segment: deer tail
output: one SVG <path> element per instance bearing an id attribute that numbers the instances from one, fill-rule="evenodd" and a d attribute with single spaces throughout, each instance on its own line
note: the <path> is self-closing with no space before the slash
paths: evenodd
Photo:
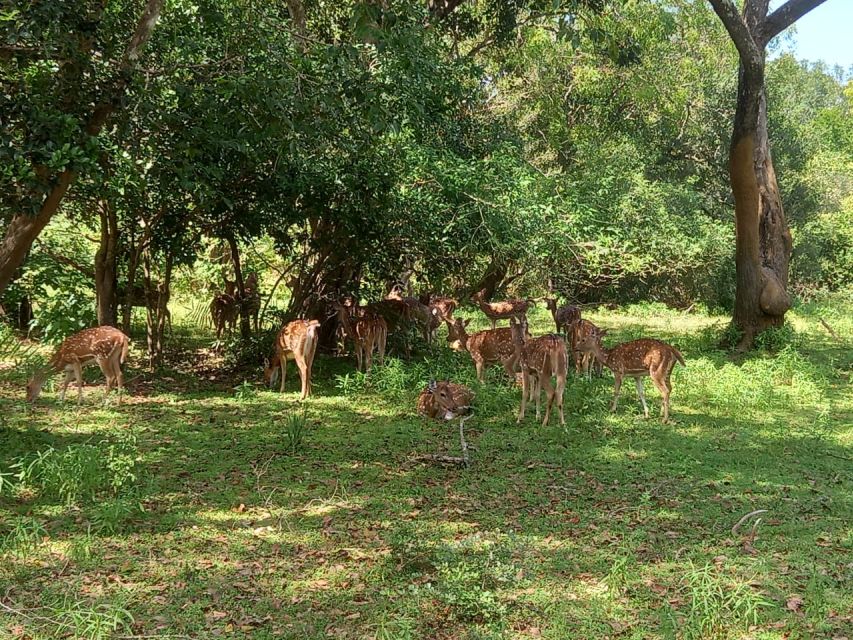
<path id="1" fill-rule="evenodd" d="M 677 349 L 673 348 L 673 351 L 678 361 L 682 366 L 686 367 L 686 363 L 682 355 Z"/>
<path id="2" fill-rule="evenodd" d="M 120 364 L 124 364 L 126 361 L 128 356 L 130 340 L 125 335 L 125 339 L 122 344 L 122 349 L 120 357 Z"/>

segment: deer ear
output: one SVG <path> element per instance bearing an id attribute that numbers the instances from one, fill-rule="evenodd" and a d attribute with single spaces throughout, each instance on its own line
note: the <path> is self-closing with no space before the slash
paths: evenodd
<path id="1" fill-rule="evenodd" d="M 471 321 L 470 319 L 465 319 L 462 323 L 464 327 L 467 327 Z"/>
<path id="2" fill-rule="evenodd" d="M 608 330 L 606 329 L 602 329 L 604 330 L 599 331 L 599 337 L 602 337 L 608 334 Z"/>

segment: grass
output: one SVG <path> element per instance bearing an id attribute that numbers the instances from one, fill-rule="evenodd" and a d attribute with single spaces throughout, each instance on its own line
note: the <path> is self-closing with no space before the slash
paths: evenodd
<path id="1" fill-rule="evenodd" d="M 850 308 L 806 307 L 790 315 L 794 330 L 774 342 L 776 350 L 733 360 L 715 347 L 725 320 L 641 306 L 589 316 L 612 331 L 610 341 L 644 335 L 666 338 L 682 350 L 689 366 L 674 371 L 673 426 L 659 423 L 660 397 L 647 384 L 652 420 L 644 420 L 632 385 L 626 385 L 617 414 L 607 412 L 613 378 L 569 381 L 565 397 L 568 427 L 539 427 L 533 417 L 516 426 L 519 393 L 493 368 L 485 385 L 477 385 L 470 359 L 440 347 L 408 362 L 392 359 L 369 378 L 355 373 L 352 359 L 319 358 L 315 366 L 314 397 L 300 404 L 293 370 L 284 396 L 261 387 L 259 369 L 224 374 L 199 346 L 210 340 L 183 333 L 170 367 L 154 374 L 131 369 L 131 392 L 122 406 L 101 403 L 101 390 L 88 388 L 83 406 L 60 405 L 49 388 L 33 412 L 24 405 L 22 373 L 0 370 L 0 637 L 381 638 L 711 638 L 835 638 L 853 635 L 853 395 L 850 390 L 853 336 Z M 415 396 L 431 377 L 449 377 L 475 388 L 476 417 L 465 425 L 474 463 L 466 470 L 413 462 L 414 454 L 459 451 L 456 427 L 415 416 Z M 766 508 L 756 528 L 753 520 L 731 533 L 742 514 Z M 532 319 L 534 334 L 552 329 L 541 308 Z M 817 319 L 825 318 L 844 341 L 838 344 Z"/>

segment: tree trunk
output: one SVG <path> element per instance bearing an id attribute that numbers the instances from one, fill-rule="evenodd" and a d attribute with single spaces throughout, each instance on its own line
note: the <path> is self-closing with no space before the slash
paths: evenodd
<path id="1" fill-rule="evenodd" d="M 114 209 L 107 201 L 100 201 L 99 206 L 99 212 L 101 225 L 100 238 L 100 245 L 95 257 L 95 280 L 97 307 L 97 316 L 99 325 L 117 326 L 118 299 L 117 294 L 117 246 L 119 233 L 116 214 Z"/>
<path id="2" fill-rule="evenodd" d="M 168 304 L 170 297 L 170 290 L 173 267 L 174 253 L 170 250 L 167 256 L 161 281 L 157 288 L 157 321 L 155 341 L 157 356 L 157 361 L 160 362 L 164 351 L 164 337 L 167 320 L 169 319 Z"/>
<path id="3" fill-rule="evenodd" d="M 229 234 L 227 238 L 231 254 L 231 258 L 234 269 L 237 289 L 237 297 L 239 302 L 239 306 L 241 337 L 245 339 L 251 338 L 251 329 L 250 318 L 247 306 L 243 303 L 246 299 L 244 281 L 241 265 L 238 245 L 236 239 L 233 234 Z"/>
<path id="4" fill-rule="evenodd" d="M 789 0 L 768 16 L 769 0 L 745 0 L 742 17 L 732 0 L 709 0 L 737 48 L 740 61 L 737 106 L 730 149 L 729 168 L 735 204 L 736 239 L 736 298 L 732 323 L 744 333 L 737 350 L 750 349 L 756 335 L 768 328 L 782 325 L 791 300 L 787 290 L 792 241 L 782 205 L 768 142 L 765 82 L 765 52 L 767 43 L 799 18 L 826 0 Z"/>
<path id="5" fill-rule="evenodd" d="M 149 368 L 154 369 L 155 365 L 159 360 L 159 355 L 157 351 L 156 333 L 157 317 L 157 309 L 149 302 L 146 306 L 146 332 L 147 346 L 149 361 Z M 152 282 L 151 261 L 150 251 L 145 249 L 142 256 L 144 285 L 147 291 L 152 291 Z M 132 290 L 129 288 L 130 294 L 132 297 Z"/>

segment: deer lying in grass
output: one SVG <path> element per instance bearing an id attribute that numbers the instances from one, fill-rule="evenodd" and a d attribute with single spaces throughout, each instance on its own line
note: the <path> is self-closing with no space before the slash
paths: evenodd
<path id="1" fill-rule="evenodd" d="M 121 366 L 126 360 L 129 349 L 129 338 L 116 328 L 108 326 L 101 326 L 93 328 L 85 329 L 70 336 L 61 343 L 50 360 L 48 367 L 37 372 L 27 383 L 27 401 L 32 403 L 39 397 L 44 382 L 48 376 L 55 372 L 65 371 L 65 375 L 59 400 L 64 401 L 67 388 L 73 375 L 78 386 L 78 405 L 82 400 L 82 367 L 92 364 L 97 364 L 105 376 L 107 385 L 107 395 L 114 386 L 119 389 L 119 403 L 121 403 L 121 394 L 124 384 Z"/>
<path id="2" fill-rule="evenodd" d="M 458 351 L 468 351 L 473 359 L 477 372 L 477 377 L 482 383 L 485 379 L 485 367 L 492 364 L 501 363 L 509 376 L 513 378 L 516 365 L 516 355 L 512 340 L 512 333 L 510 328 L 503 328 L 479 331 L 468 336 L 466 328 L 470 321 L 457 318 L 452 322 L 447 322 L 448 330 L 447 340 L 451 348 Z"/>
<path id="3" fill-rule="evenodd" d="M 562 336 L 553 334 L 532 338 L 528 334 L 526 321 L 511 324 L 512 339 L 516 358 L 521 368 L 522 396 L 520 409 L 517 422 L 521 422 L 525 416 L 526 404 L 529 398 L 535 396 L 536 402 L 536 419 L 540 416 L 539 407 L 542 387 L 546 392 L 546 408 L 542 426 L 546 426 L 549 421 L 551 409 L 555 400 L 559 411 L 561 425 L 565 425 L 563 406 L 563 397 L 568 366 L 568 356 L 565 341 Z M 556 377 L 556 388 L 552 387 L 551 376 Z"/>
<path id="4" fill-rule="evenodd" d="M 550 311 L 555 324 L 557 333 L 563 333 L 567 336 L 571 336 L 574 324 L 581 319 L 581 312 L 579 307 L 572 305 L 564 305 L 558 308 L 556 299 L 552 298 L 545 298 L 546 306 Z"/>
<path id="5" fill-rule="evenodd" d="M 310 395 L 312 370 L 318 339 L 319 321 L 298 319 L 287 323 L 277 335 L 275 343 L 275 352 L 272 359 L 264 361 L 264 378 L 267 386 L 273 384 L 280 371 L 281 380 L 279 392 L 283 393 L 285 389 L 287 359 L 295 360 L 301 379 L 301 400 L 305 399 Z"/>
<path id="6" fill-rule="evenodd" d="M 449 420 L 470 413 L 473 394 L 466 386 L 446 381 L 437 382 L 433 380 L 419 395 L 417 403 L 417 412 L 432 419 Z"/>
<path id="7" fill-rule="evenodd" d="M 374 350 L 378 350 L 378 357 L 380 365 L 384 364 L 384 357 L 388 332 L 388 325 L 383 317 L 365 308 L 360 308 L 354 305 L 346 306 L 337 301 L 333 301 L 339 323 L 343 328 L 345 335 L 353 341 L 357 364 L 357 370 L 369 373 L 372 368 Z"/>
<path id="8" fill-rule="evenodd" d="M 601 363 L 596 359 L 591 351 L 581 351 L 578 347 L 579 343 L 590 337 L 600 343 L 600 340 L 607 332 L 601 329 L 591 322 L 580 318 L 572 325 L 572 329 L 569 339 L 577 374 L 586 376 L 590 380 L 593 368 L 597 376 L 601 376 Z"/>
<path id="9" fill-rule="evenodd" d="M 511 323 L 514 321 L 519 322 L 526 317 L 527 310 L 533 305 L 533 301 L 516 299 L 496 302 L 486 302 L 484 299 L 485 290 L 481 290 L 470 297 L 475 302 L 476 302 L 485 315 L 490 319 L 492 331 L 495 329 L 497 321 L 501 319 L 509 319 Z"/>
<path id="10" fill-rule="evenodd" d="M 649 411 L 644 397 L 643 378 L 648 375 L 662 395 L 662 423 L 669 422 L 669 406 L 672 387 L 670 376 L 676 363 L 686 366 L 684 359 L 678 350 L 664 342 L 652 339 L 639 339 L 620 344 L 610 349 L 603 348 L 597 336 L 587 336 L 577 344 L 580 351 L 593 354 L 596 359 L 613 372 L 615 380 L 614 393 L 611 409 L 615 413 L 623 377 L 627 376 L 635 378 L 637 390 L 645 417 L 649 418 Z"/>

